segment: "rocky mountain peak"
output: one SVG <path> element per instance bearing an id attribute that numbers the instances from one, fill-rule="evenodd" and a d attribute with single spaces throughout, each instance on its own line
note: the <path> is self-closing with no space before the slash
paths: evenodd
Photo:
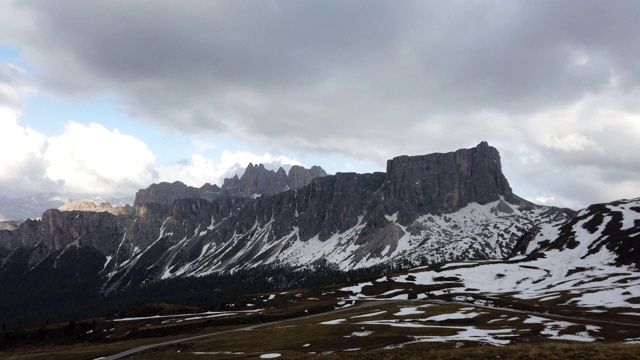
<path id="1" fill-rule="evenodd" d="M 309 170 L 301 166 L 295 165 L 290 168 L 287 180 L 289 184 L 292 189 L 297 189 L 302 187 L 310 183 L 312 179 L 322 177 L 329 175 L 321 167 L 317 166 L 312 166 Z"/>
<path id="2" fill-rule="evenodd" d="M 320 166 L 314 166 L 309 169 L 295 165 L 290 169 L 289 175 L 281 166 L 277 171 L 269 170 L 262 164 L 249 163 L 241 177 L 236 174 L 232 177 L 224 179 L 222 186 L 212 185 L 208 183 L 199 188 L 189 186 L 179 181 L 171 183 L 165 182 L 153 184 L 146 189 L 142 189 L 137 192 L 134 206 L 138 208 L 145 204 L 156 203 L 170 205 L 176 200 L 186 198 L 202 198 L 210 201 L 222 197 L 238 197 L 249 198 L 263 195 L 273 195 L 291 189 L 298 189 L 309 184 L 311 179 L 328 175 Z"/>

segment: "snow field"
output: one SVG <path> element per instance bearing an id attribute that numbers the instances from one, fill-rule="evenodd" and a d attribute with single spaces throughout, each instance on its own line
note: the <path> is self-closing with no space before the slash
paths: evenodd
<path id="1" fill-rule="evenodd" d="M 551 340 L 561 340 L 579 342 L 592 342 L 597 340 L 601 327 L 592 325 L 582 325 L 574 322 L 547 318 L 542 315 L 538 316 L 529 315 L 513 316 L 506 314 L 500 314 L 501 309 L 495 309 L 499 313 L 479 311 L 477 307 L 471 306 L 461 306 L 451 313 L 448 303 L 441 303 L 449 309 L 446 313 L 437 314 L 438 303 L 413 306 L 395 306 L 397 310 L 387 309 L 379 309 L 363 314 L 321 322 L 322 325 L 346 325 L 351 324 L 361 326 L 361 329 L 343 337 L 348 338 L 367 337 L 375 332 L 368 326 L 385 326 L 397 328 L 404 328 L 409 334 L 413 331 L 433 329 L 438 332 L 443 332 L 448 335 L 425 335 L 419 332 L 411 336 L 415 339 L 408 343 L 427 342 L 458 342 L 463 341 L 480 342 L 496 346 L 507 345 L 515 339 L 523 336 L 539 334 Z M 465 323 L 459 323 L 455 321 L 478 318 L 482 315 L 486 316 L 472 325 Z M 420 308 L 429 308 L 432 315 L 434 312 L 438 315 L 424 316 L 427 311 Z M 542 325 L 542 330 L 536 330 L 535 325 Z M 628 339 L 628 342 L 639 341 L 636 339 Z M 578 329 L 572 333 L 567 333 L 571 329 Z"/>

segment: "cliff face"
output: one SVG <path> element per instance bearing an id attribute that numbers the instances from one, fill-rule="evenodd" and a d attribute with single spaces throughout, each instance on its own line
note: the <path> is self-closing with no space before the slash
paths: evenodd
<path id="1" fill-rule="evenodd" d="M 26 220 L 16 229 L 12 231 L 0 231 L 0 247 L 9 250 L 13 250 L 21 248 L 27 251 L 28 255 L 27 265 L 31 267 L 46 258 L 73 248 L 88 248 L 93 249 L 104 256 L 114 253 L 126 231 L 127 225 L 131 223 L 134 217 L 123 215 L 115 215 L 104 212 L 95 212 L 73 211 L 63 212 L 53 209 L 43 213 L 41 220 Z M 10 258 L 4 258 L 5 262 L 10 261 Z"/>
<path id="2" fill-rule="evenodd" d="M 511 252 L 515 243 L 535 222 L 564 220 L 568 214 L 550 208 L 538 207 L 515 196 L 501 170 L 499 153 L 484 142 L 474 148 L 443 154 L 399 157 L 389 160 L 386 173 L 363 174 L 347 173 L 325 176 L 322 169 L 293 167 L 288 175 L 281 169 L 275 172 L 251 164 L 242 177 L 228 180 L 221 188 L 207 185 L 197 190 L 180 183 L 154 185 L 137 193 L 134 216 L 50 212 L 39 222 L 22 224 L 16 231 L 0 231 L 0 248 L 33 247 L 40 243 L 45 244 L 40 257 L 46 257 L 74 246 L 90 247 L 104 256 L 105 261 L 101 276 L 105 278 L 104 292 L 149 280 L 230 271 L 273 262 L 282 262 L 302 266 L 317 262 L 331 262 L 344 269 L 367 266 L 397 259 L 432 262 L 448 259 L 481 259 L 503 257 Z"/>
<path id="3" fill-rule="evenodd" d="M 291 189 L 298 189 L 309 184 L 315 178 L 324 177 L 328 175 L 321 167 L 317 166 L 312 166 L 309 170 L 301 166 L 293 165 L 289 171 L 287 178 L 288 184 Z"/>
<path id="4" fill-rule="evenodd" d="M 474 148 L 464 149 L 449 153 L 418 156 L 399 156 L 387 162 L 386 182 L 380 192 L 383 197 L 390 200 L 385 204 L 385 212 L 399 212 L 400 223 L 406 225 L 419 214 L 434 213 L 451 213 L 472 203 L 485 204 L 502 198 L 511 203 L 520 204 L 521 200 L 514 196 L 507 180 L 502 173 L 499 152 L 494 148 L 489 146 L 485 141 Z"/>

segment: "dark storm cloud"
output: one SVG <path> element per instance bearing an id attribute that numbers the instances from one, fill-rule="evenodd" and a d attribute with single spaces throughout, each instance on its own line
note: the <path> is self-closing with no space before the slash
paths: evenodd
<path id="1" fill-rule="evenodd" d="M 27 2 L 38 14 L 39 31 L 37 35 L 43 66 L 53 84 L 72 91 L 100 90 L 114 87 L 128 95 L 125 100 L 153 114 L 159 109 L 200 105 L 210 99 L 204 110 L 214 122 L 225 116 L 235 116 L 235 121 L 260 129 L 258 122 L 270 124 L 264 128 L 286 126 L 298 108 L 286 96 L 302 102 L 331 101 L 337 109 L 358 106 L 359 96 L 400 107 L 407 103 L 423 118 L 443 111 L 456 112 L 490 108 L 513 111 L 534 110 L 540 105 L 569 100 L 606 86 L 613 71 L 622 74 L 628 82 L 635 84 L 638 64 L 632 60 L 640 44 L 633 19 L 639 14 L 626 3 L 578 2 L 452 2 L 448 3 L 344 1 L 262 1 L 220 2 L 200 1 L 181 3 L 162 1 L 56 2 Z M 245 90 L 268 104 L 279 104 L 269 114 L 253 114 L 251 104 L 233 104 L 226 99 L 230 91 L 244 97 Z M 175 125 L 185 131 L 194 130 L 203 124 L 185 115 Z M 582 66 L 572 63 L 572 58 L 589 57 L 589 62 Z M 378 119 L 350 118 L 361 125 Z M 67 66 L 76 66 L 82 70 L 77 78 Z M 325 110 L 304 108 L 302 113 Z"/>
<path id="2" fill-rule="evenodd" d="M 250 131 L 288 126 L 276 108 L 271 114 L 254 114 L 253 104 L 246 100 L 246 96 L 257 96 L 257 100 L 271 104 L 293 94 L 308 93 L 325 80 L 357 68 L 369 54 L 385 54 L 397 34 L 411 8 L 393 6 L 392 2 L 381 2 L 373 6 L 356 2 L 219 2 L 199 1 L 182 4 L 156 1 L 141 2 L 118 1 L 97 3 L 66 3 L 34 2 L 28 3 L 36 12 L 39 25 L 34 53 L 51 86 L 66 91 L 83 94 L 89 91 L 115 90 L 123 94 L 133 113 L 185 132 L 248 126 Z M 286 102 L 278 105 L 285 114 L 296 105 Z"/>
<path id="3" fill-rule="evenodd" d="M 214 92 L 222 85 L 268 89 L 295 86 L 321 79 L 338 64 L 352 63 L 363 53 L 378 51 L 377 45 L 388 40 L 397 24 L 392 21 L 395 7 L 386 5 L 370 8 L 364 4 L 344 2 L 301 2 L 273 3 L 262 1 L 222 2 L 196 1 L 179 4 L 165 1 L 132 2 L 128 1 L 112 1 L 96 3 L 67 2 L 68 6 L 49 2 L 33 2 L 29 4 L 37 11 L 42 29 L 42 45 L 48 43 L 70 52 L 77 62 L 98 76 L 113 79 L 119 83 L 127 80 L 134 82 L 148 80 L 154 83 L 177 80 L 176 88 L 185 90 L 206 88 Z"/>
<path id="4" fill-rule="evenodd" d="M 639 3 L 626 1 L 438 1 L 191 1 L 187 2 L 159 1 L 21 1 L 18 5 L 33 12 L 36 26 L 21 39 L 26 55 L 40 69 L 49 88 L 75 95 L 107 91 L 119 94 L 131 113 L 143 120 L 183 133 L 225 133 L 255 143 L 256 139 L 285 151 L 333 152 L 379 161 L 403 153 L 423 153 L 472 146 L 485 139 L 504 147 L 522 145 L 546 157 L 546 162 L 560 166 L 594 166 L 603 171 L 602 178 L 617 173 L 606 170 L 620 147 L 617 135 L 623 134 L 623 141 L 638 141 L 638 133 L 625 131 L 633 122 L 623 122 L 614 133 L 597 126 L 600 119 L 575 120 L 576 127 L 555 130 L 553 109 L 574 106 L 589 94 L 634 93 L 640 79 Z M 626 104 L 614 100 L 618 114 L 639 107 L 638 101 L 624 95 Z M 627 159 L 618 166 L 637 169 L 640 159 Z"/>

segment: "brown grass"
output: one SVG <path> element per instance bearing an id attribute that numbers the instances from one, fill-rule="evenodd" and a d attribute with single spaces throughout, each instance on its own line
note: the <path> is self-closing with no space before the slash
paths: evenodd
<path id="1" fill-rule="evenodd" d="M 463 346 L 457 349 L 454 344 L 439 345 L 425 344 L 418 344 L 399 349 L 370 351 L 365 354 L 351 353 L 344 352 L 325 357 L 322 359 L 370 359 L 375 360 L 379 359 L 389 360 L 400 359 L 407 360 L 420 359 L 441 360 L 468 359 L 485 359 L 556 360 L 569 360 L 573 359 L 580 360 L 588 359 L 593 360 L 627 360 L 640 359 L 640 345 L 608 344 L 583 344 L 561 343 L 544 343 L 532 345 L 511 345 L 502 347 L 482 346 Z"/>
<path id="2" fill-rule="evenodd" d="M 0 352 L 1 359 L 90 359 L 113 354 L 142 345 L 152 344 L 199 334 L 215 334 L 209 337 L 146 351 L 130 358 L 158 360 L 180 358 L 217 359 L 254 359 L 265 353 L 282 353 L 282 358 L 301 359 L 321 358 L 326 359 L 506 359 L 640 359 L 640 345 L 622 344 L 625 339 L 640 338 L 640 328 L 610 323 L 592 323 L 594 319 L 636 321 L 611 309 L 602 315 L 550 304 L 548 310 L 555 313 L 567 313 L 590 318 L 583 321 L 570 321 L 576 323 L 560 332 L 570 334 L 587 330 L 585 324 L 597 325 L 601 329 L 594 335 L 601 339 L 595 343 L 574 343 L 548 339 L 539 333 L 546 327 L 540 324 L 523 324 L 530 315 L 499 309 L 477 307 L 470 311 L 483 313 L 473 318 L 455 319 L 438 322 L 424 320 L 431 316 L 458 312 L 460 308 L 475 306 L 471 304 L 430 303 L 423 301 L 390 301 L 368 302 L 365 307 L 354 306 L 338 312 L 331 311 L 337 302 L 336 294 L 323 296 L 321 291 L 304 289 L 277 296 L 272 301 L 261 302 L 260 298 L 250 298 L 244 301 L 265 309 L 262 314 L 242 313 L 233 317 L 163 325 L 159 320 L 118 323 L 110 338 L 96 341 L 87 336 L 74 338 L 64 343 L 43 341 Z M 513 334 L 519 334 L 510 345 L 501 347 L 475 342 L 408 343 L 421 336 L 451 336 L 457 332 L 450 326 L 472 326 L 482 329 L 513 329 Z M 534 300 L 508 301 L 507 297 L 493 300 L 501 306 L 507 305 L 522 309 L 541 308 L 541 303 Z M 404 328 L 380 324 L 360 324 L 372 320 L 398 320 L 404 323 L 432 326 Z M 402 307 L 417 306 L 422 313 L 399 317 L 395 315 Z M 243 328 L 251 324 L 263 324 L 251 330 L 218 333 L 225 330 Z M 320 322 L 345 318 L 344 323 L 337 325 L 324 325 Z M 351 317 L 383 310 L 384 314 L 361 318 Z M 372 331 L 368 336 L 353 336 L 354 332 Z M 205 352 L 209 355 L 197 355 L 193 352 Z M 317 313 L 312 318 L 303 315 Z M 111 328 L 112 323 L 108 322 L 104 327 Z M 270 323 L 285 318 L 289 320 Z M 360 350 L 345 351 L 356 348 Z"/>

